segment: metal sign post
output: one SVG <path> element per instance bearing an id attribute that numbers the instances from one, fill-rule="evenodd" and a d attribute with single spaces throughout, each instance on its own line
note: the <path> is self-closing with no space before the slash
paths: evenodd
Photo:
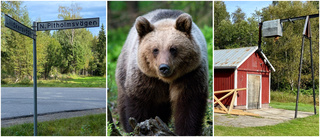
<path id="1" fill-rule="evenodd" d="M 34 75 L 33 79 L 34 83 L 33 82 L 34 92 L 34 136 L 38 135 L 37 134 L 37 63 L 36 58 L 37 60 L 36 49 L 36 22 L 33 23 L 33 30 L 17 21 L 6 14 L 5 15 L 5 26 L 19 33 L 29 37 L 33 39 L 33 77 Z"/>
<path id="2" fill-rule="evenodd" d="M 37 136 L 37 55 L 36 50 L 37 52 L 36 47 L 36 39 L 37 23 L 35 22 L 33 22 L 33 34 L 34 32 L 33 39 L 33 72 L 34 78 L 33 82 L 34 81 L 33 85 L 34 89 L 34 136 Z"/>
<path id="3" fill-rule="evenodd" d="M 5 15 L 5 26 L 19 33 L 29 37 L 33 39 L 33 73 L 34 101 L 34 136 L 37 136 L 37 63 L 36 42 L 36 32 L 39 31 L 51 30 L 70 29 L 82 28 L 95 27 L 99 27 L 99 18 L 88 18 L 84 19 L 68 20 L 55 21 L 43 22 L 33 22 L 33 29 L 30 28 L 26 26 L 15 20 L 6 14 Z"/>

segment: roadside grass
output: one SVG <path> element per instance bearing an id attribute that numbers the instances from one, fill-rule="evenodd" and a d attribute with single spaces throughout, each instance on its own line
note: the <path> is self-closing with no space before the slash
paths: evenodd
<path id="1" fill-rule="evenodd" d="M 214 135 L 217 136 L 319 136 L 319 114 L 304 118 L 300 118 L 292 120 L 286 122 L 271 126 L 251 127 L 244 128 L 236 127 L 230 127 L 214 125 Z"/>
<path id="2" fill-rule="evenodd" d="M 70 76 L 62 78 L 55 80 L 56 79 L 46 80 L 41 80 L 43 79 L 37 80 L 38 86 L 39 87 L 94 87 L 105 88 L 106 86 L 106 78 L 104 77 L 98 77 L 94 76 L 89 77 L 73 76 Z M 15 83 L 9 82 L 6 84 L 1 84 L 1 87 L 33 87 L 33 81 L 28 81 L 24 83 Z"/>
<path id="3" fill-rule="evenodd" d="M 90 115 L 81 117 L 77 117 L 66 119 L 61 119 L 52 121 L 40 122 L 38 123 L 38 127 L 37 131 L 39 136 L 106 136 L 106 114 L 104 113 L 105 114 Z M 33 123 L 25 123 L 25 124 L 10 126 L 12 127 L 1 128 L 1 136 L 33 136 Z"/>

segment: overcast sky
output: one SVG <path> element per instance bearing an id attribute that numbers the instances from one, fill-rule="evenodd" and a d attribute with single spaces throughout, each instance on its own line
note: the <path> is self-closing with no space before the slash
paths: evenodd
<path id="1" fill-rule="evenodd" d="M 23 1 L 23 6 L 27 6 L 26 7 L 29 13 L 29 17 L 31 18 L 31 21 L 38 21 L 39 18 L 42 22 L 48 21 L 63 20 L 58 18 L 58 14 L 59 14 L 58 10 L 59 6 L 66 6 L 70 7 L 72 3 L 77 3 L 82 9 L 79 14 L 84 18 L 90 18 L 99 17 L 100 19 L 100 27 L 90 28 L 88 28 L 89 30 L 92 34 L 97 36 L 99 33 L 100 28 L 101 30 L 101 25 L 104 24 L 104 29 L 106 26 L 106 1 Z"/>

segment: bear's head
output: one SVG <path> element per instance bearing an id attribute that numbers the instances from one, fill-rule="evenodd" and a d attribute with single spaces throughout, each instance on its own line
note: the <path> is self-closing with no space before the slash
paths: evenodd
<path id="1" fill-rule="evenodd" d="M 200 64 L 201 57 L 200 48 L 195 41 L 192 32 L 192 19 L 190 15 L 183 13 L 175 19 L 163 19 L 152 24 L 144 17 L 137 17 L 135 26 L 139 37 L 138 58 L 138 64 L 139 68 L 142 72 L 148 76 L 152 77 L 156 77 L 160 79 L 165 82 L 170 83 L 182 76 L 188 73 L 197 68 Z"/>

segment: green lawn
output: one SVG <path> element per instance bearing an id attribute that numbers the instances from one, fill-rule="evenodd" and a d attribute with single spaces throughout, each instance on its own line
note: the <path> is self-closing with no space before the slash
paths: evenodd
<path id="1" fill-rule="evenodd" d="M 104 77 L 82 77 L 76 76 L 74 77 L 69 77 L 57 80 L 39 80 L 37 81 L 38 85 L 38 87 L 96 87 L 105 88 L 106 86 L 106 78 Z M 22 84 L 20 83 L 15 83 L 1 84 L 1 87 L 31 87 L 33 86 L 33 82 L 31 80 L 30 82 Z"/>
<path id="2" fill-rule="evenodd" d="M 217 136 L 319 136 L 319 114 L 311 116 L 304 118 L 299 118 L 275 125 L 270 126 L 252 127 L 241 128 L 239 127 L 231 127 L 214 125 L 214 135 Z M 276 108 L 292 110 L 295 110 L 295 103 L 287 103 L 273 102 L 269 104 L 271 107 Z M 299 108 L 298 106 L 299 111 L 313 112 L 313 105 L 309 104 L 307 104 L 299 103 Z M 317 105 L 317 114 L 318 112 L 319 107 Z"/>
<path id="3" fill-rule="evenodd" d="M 41 136 L 106 136 L 106 115 L 105 113 L 103 114 L 91 115 L 80 117 L 76 117 L 67 119 L 63 119 L 51 121 L 41 122 L 38 123 L 38 135 Z M 9 127 L 3 128 L 1 128 L 1 135 L 4 136 L 33 136 L 33 123 L 27 123 L 25 124 L 17 125 Z"/>
<path id="4" fill-rule="evenodd" d="M 284 109 L 289 110 L 295 110 L 296 103 L 290 102 L 289 103 L 287 102 L 288 103 L 276 102 L 274 101 L 270 103 L 270 106 L 274 108 Z M 314 112 L 314 106 L 310 104 L 300 103 L 298 105 L 298 111 L 313 112 Z M 315 107 L 317 108 L 317 114 L 319 111 L 319 106 Z"/>

